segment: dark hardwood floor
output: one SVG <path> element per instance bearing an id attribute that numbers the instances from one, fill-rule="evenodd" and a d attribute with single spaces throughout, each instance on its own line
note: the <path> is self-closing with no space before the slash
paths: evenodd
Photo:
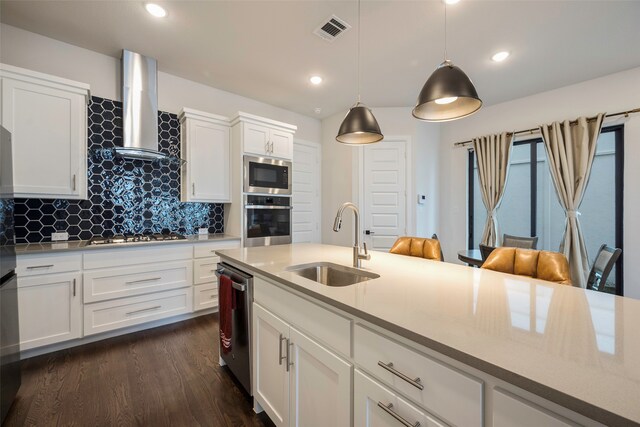
<path id="1" fill-rule="evenodd" d="M 253 412 L 251 400 L 231 376 L 228 370 L 218 365 L 218 347 L 216 342 L 218 331 L 217 313 L 170 325 L 85 345 L 23 361 L 23 384 L 3 426 L 253 426 L 272 426 L 265 414 L 258 416 Z"/>

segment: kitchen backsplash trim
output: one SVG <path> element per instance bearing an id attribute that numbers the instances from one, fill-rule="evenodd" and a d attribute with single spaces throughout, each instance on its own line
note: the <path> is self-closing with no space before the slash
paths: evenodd
<path id="1" fill-rule="evenodd" d="M 114 147 L 122 147 L 122 102 L 92 96 L 88 106 L 88 200 L 40 199 L 15 199 L 15 231 L 16 243 L 36 243 L 49 241 L 53 232 L 69 232 L 69 240 L 86 240 L 94 236 L 108 236 L 116 234 L 156 233 L 169 231 L 184 234 L 196 234 L 199 227 L 207 227 L 210 233 L 224 233 L 224 204 L 192 203 L 180 202 L 180 127 L 177 115 L 159 111 L 159 151 L 171 155 L 173 159 L 149 160 L 125 159 L 115 154 Z"/>

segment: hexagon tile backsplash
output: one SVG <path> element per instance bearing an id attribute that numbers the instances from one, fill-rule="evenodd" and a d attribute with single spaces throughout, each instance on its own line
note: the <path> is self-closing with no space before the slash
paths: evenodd
<path id="1" fill-rule="evenodd" d="M 122 145 L 122 103 L 92 96 L 88 108 L 88 200 L 73 200 L 15 199 L 15 231 L 16 243 L 50 242 L 51 232 L 68 231 L 70 240 L 84 240 L 96 236 L 107 236 L 126 233 L 152 233 L 170 231 L 185 234 L 195 234 L 200 227 L 208 227 L 211 233 L 223 233 L 223 204 L 191 203 L 180 203 L 180 165 L 178 159 L 149 161 L 125 159 L 115 155 L 113 148 Z M 159 111 L 159 150 L 177 157 L 180 152 L 180 128 L 177 115 Z"/>

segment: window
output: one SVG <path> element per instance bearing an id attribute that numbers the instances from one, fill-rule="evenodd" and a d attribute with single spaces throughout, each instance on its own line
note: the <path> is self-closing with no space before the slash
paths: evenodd
<path id="1" fill-rule="evenodd" d="M 549 171 L 545 149 L 541 138 L 514 142 L 511 155 L 509 172 L 503 199 L 497 213 L 501 233 L 523 236 L 538 236 L 538 249 L 558 251 L 565 225 L 565 215 L 557 197 Z M 622 249 L 623 179 L 623 126 L 612 126 L 603 129 L 599 138 L 589 183 L 580 208 L 580 221 L 591 263 L 602 243 Z M 486 212 L 481 196 L 474 151 L 469 151 L 469 193 L 468 248 L 477 248 L 481 239 L 486 219 Z M 623 295 L 622 270 L 622 255 L 609 276 L 607 290 Z"/>

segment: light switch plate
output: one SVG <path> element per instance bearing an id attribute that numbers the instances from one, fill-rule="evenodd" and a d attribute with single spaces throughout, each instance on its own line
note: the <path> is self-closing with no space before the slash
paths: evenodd
<path id="1" fill-rule="evenodd" d="M 57 232 L 51 234 L 51 241 L 66 241 L 69 239 L 69 235 L 68 232 Z"/>
<path id="2" fill-rule="evenodd" d="M 202 235 L 209 234 L 209 232 L 208 228 L 199 228 L 198 230 L 198 234 Z"/>

